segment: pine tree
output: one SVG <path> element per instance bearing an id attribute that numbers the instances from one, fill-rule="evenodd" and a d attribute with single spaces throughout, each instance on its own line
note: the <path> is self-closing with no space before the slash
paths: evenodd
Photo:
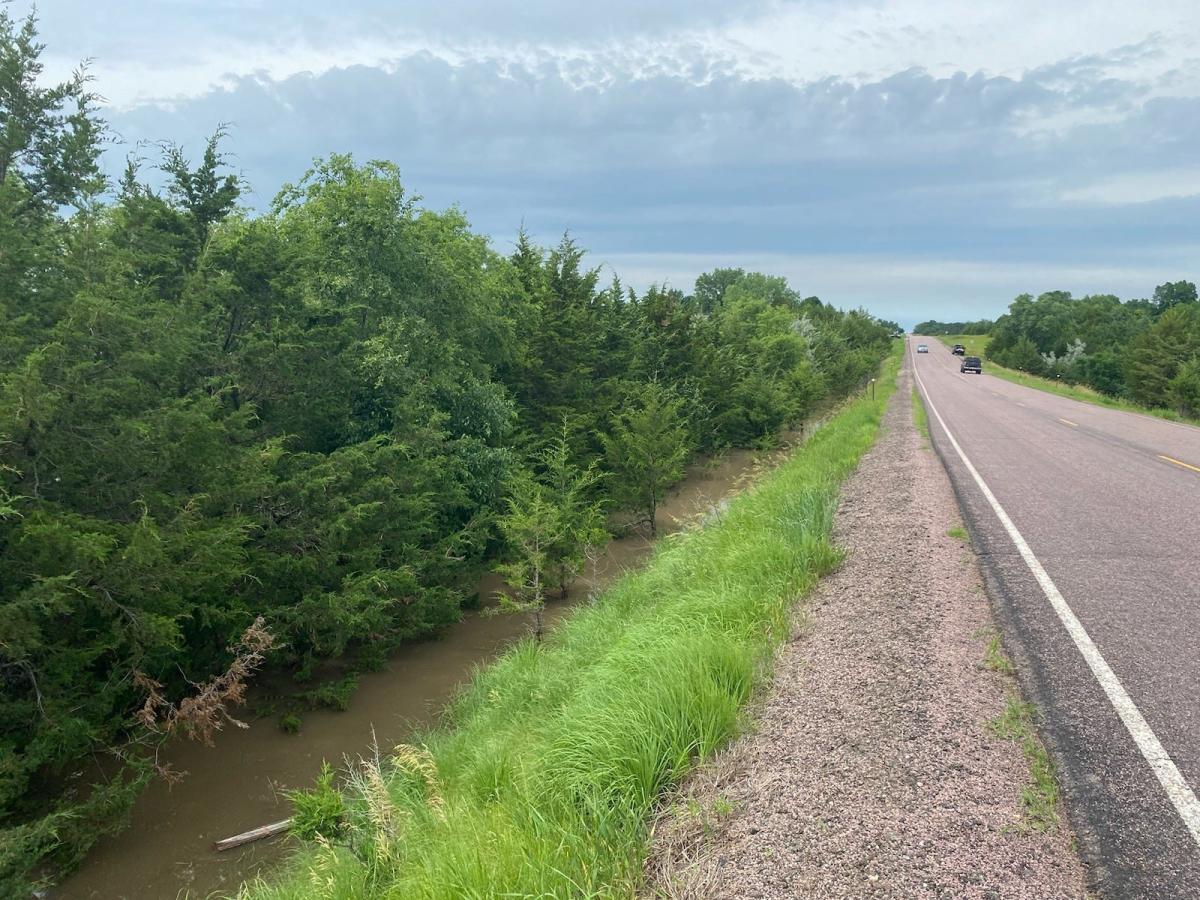
<path id="1" fill-rule="evenodd" d="M 613 474 L 613 490 L 620 502 L 639 516 L 639 523 L 648 525 L 652 537 L 657 535 L 657 510 L 668 488 L 681 477 L 692 447 L 682 416 L 683 401 L 678 395 L 658 382 L 651 381 L 637 389 L 624 411 L 618 416 L 609 433 L 602 436 L 608 465 Z"/>

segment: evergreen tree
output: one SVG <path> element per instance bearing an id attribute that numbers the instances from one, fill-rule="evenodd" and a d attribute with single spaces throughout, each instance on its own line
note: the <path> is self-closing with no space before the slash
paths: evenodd
<path id="1" fill-rule="evenodd" d="M 681 477 L 692 448 L 682 416 L 683 401 L 673 391 L 653 380 L 640 386 L 630 398 L 624 411 L 618 415 L 609 432 L 602 436 L 608 465 L 613 474 L 613 490 L 619 501 L 640 516 L 640 523 L 649 525 L 651 536 L 657 535 L 657 510 L 668 488 Z"/>

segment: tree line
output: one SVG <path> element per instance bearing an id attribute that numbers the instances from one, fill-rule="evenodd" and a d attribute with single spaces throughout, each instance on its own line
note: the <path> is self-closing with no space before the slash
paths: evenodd
<path id="1" fill-rule="evenodd" d="M 1170 409 L 1185 417 L 1200 418 L 1200 304 L 1194 282 L 1180 281 L 1159 284 L 1151 298 L 1124 301 L 1113 295 L 1090 295 L 1074 299 L 1069 292 L 1053 291 L 1035 297 L 1025 294 L 1017 297 L 992 328 L 987 354 L 999 364 L 1034 374 L 1088 386 L 1110 396 L 1125 398 L 1148 407 Z"/>
<path id="2" fill-rule="evenodd" d="M 913 334 L 930 335 L 948 334 L 979 335 L 988 334 L 994 326 L 994 321 L 986 319 L 976 321 L 958 322 L 943 322 L 936 320 L 929 320 L 916 324 L 913 329 Z"/>
<path id="3" fill-rule="evenodd" d="M 798 294 L 781 278 L 726 267 L 701 276 L 690 293 L 662 284 L 637 292 L 593 267 L 569 235 L 549 249 L 518 233 L 512 252 L 501 253 L 456 210 L 431 211 L 406 189 L 394 164 L 335 155 L 319 160 L 259 214 L 239 206 L 245 185 L 227 163 L 219 130 L 195 161 L 170 142 L 129 161 L 116 185 L 102 175 L 101 154 L 109 139 L 85 74 L 44 87 L 35 20 L 16 21 L 0 6 L 0 529 L 0 893 L 13 892 L 37 860 L 69 865 L 121 817 L 154 767 L 154 748 L 175 724 L 204 735 L 259 663 L 288 669 L 303 683 L 322 660 L 345 656 L 368 668 L 405 640 L 429 636 L 461 616 L 480 573 L 500 565 L 514 590 L 508 602 L 532 609 L 571 582 L 587 554 L 605 539 L 607 513 L 622 509 L 652 530 L 656 505 L 693 455 L 761 443 L 869 378 L 888 348 L 893 325 Z M 103 781 L 74 777 L 78 760 L 112 752 L 122 764 Z"/>

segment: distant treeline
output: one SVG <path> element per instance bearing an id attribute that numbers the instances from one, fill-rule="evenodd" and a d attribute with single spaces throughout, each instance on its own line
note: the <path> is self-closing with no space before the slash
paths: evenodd
<path id="1" fill-rule="evenodd" d="M 576 471 L 596 470 L 587 502 L 642 508 L 633 455 L 643 434 L 686 455 L 761 444 L 874 374 L 897 326 L 796 293 L 781 277 L 721 268 L 700 277 L 691 293 L 660 285 L 639 293 L 601 277 L 569 237 L 548 251 L 519 234 L 511 254 L 500 254 L 456 211 L 427 211 L 402 186 L 395 165 L 336 155 L 318 162 L 259 216 L 238 208 L 244 185 L 226 166 L 217 134 L 196 163 L 168 143 L 155 161 L 166 187 L 151 187 L 132 157 L 119 185 L 106 184 L 97 161 L 106 134 L 82 78 L 43 90 L 34 21 L 14 22 L 0 6 L 0 96 L 12 99 L 0 152 L 0 722 L 0 895 L 16 896 L 28 867 L 47 856 L 68 865 L 120 817 L 151 766 L 166 721 L 203 736 L 262 651 L 304 679 L 322 659 L 347 656 L 372 666 L 401 641 L 431 634 L 459 617 L 479 574 L 512 552 L 497 524 L 518 484 L 548 480 L 546 445 L 561 437 Z M 97 785 L 77 780 L 78 761 L 103 750 L 121 755 L 124 771 Z M 236 658 L 230 648 L 251 629 Z"/>
<path id="2" fill-rule="evenodd" d="M 1086 385 L 1111 396 L 1126 398 L 1151 408 L 1167 408 L 1187 417 L 1200 417 L 1200 308 L 1194 283 L 1180 280 L 1158 286 L 1152 298 L 1123 301 L 1113 295 L 1093 295 L 1076 298 L 1062 291 L 1019 296 L 995 323 L 987 352 L 989 358 L 1006 367 Z"/>
<path id="3" fill-rule="evenodd" d="M 972 322 L 942 322 L 935 320 L 922 322 L 914 326 L 912 333 L 926 335 L 956 334 L 971 335 L 980 335 L 989 333 L 994 325 L 994 321 L 985 319 Z"/>

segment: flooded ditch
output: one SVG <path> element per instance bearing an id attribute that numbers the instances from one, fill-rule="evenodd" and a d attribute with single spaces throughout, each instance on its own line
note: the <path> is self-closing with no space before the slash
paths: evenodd
<path id="1" fill-rule="evenodd" d="M 173 769 L 188 773 L 179 784 L 152 783 L 136 802 L 128 830 L 98 843 L 78 871 L 49 893 L 51 899 L 124 898 L 143 900 L 178 897 L 203 898 L 214 892 L 234 892 L 240 883 L 279 862 L 294 843 L 284 836 L 223 853 L 212 850 L 213 841 L 287 817 L 289 811 L 281 792 L 310 785 L 325 759 L 338 766 L 345 757 L 365 753 L 375 739 L 384 748 L 403 742 L 417 728 L 435 723 L 439 712 L 476 666 L 488 662 L 530 629 L 527 616 L 485 616 L 473 611 L 438 639 L 402 647 L 380 671 L 362 674 L 348 711 L 314 710 L 305 713 L 300 734 L 283 733 L 275 716 L 252 720 L 248 729 L 226 728 L 213 748 L 179 741 L 166 754 Z M 719 458 L 693 465 L 659 510 L 659 531 L 666 534 L 707 517 L 721 502 L 744 487 L 755 471 L 760 455 L 737 449 Z M 635 534 L 611 542 L 595 569 L 577 581 L 564 601 L 550 601 L 545 617 L 551 625 L 574 605 L 646 559 L 652 546 L 645 537 Z M 480 584 L 481 596 L 488 597 L 500 586 L 496 576 L 487 576 Z M 247 708 L 255 708 L 253 690 Z"/>

